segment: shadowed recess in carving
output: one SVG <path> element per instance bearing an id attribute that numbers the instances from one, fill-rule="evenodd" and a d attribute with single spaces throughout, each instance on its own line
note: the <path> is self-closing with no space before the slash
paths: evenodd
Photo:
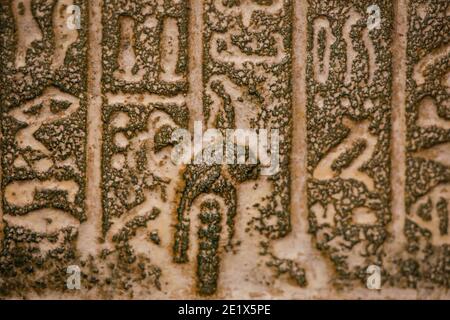
<path id="1" fill-rule="evenodd" d="M 314 48 L 313 57 L 314 61 L 313 63 L 315 68 L 314 73 L 317 82 L 324 83 L 328 80 L 330 64 L 331 47 L 336 40 L 332 33 L 330 28 L 330 24 L 326 17 L 318 17 L 314 22 Z"/>
<path id="2" fill-rule="evenodd" d="M 75 14 L 69 10 L 70 6 L 74 5 L 73 0 L 58 0 L 53 11 L 53 29 L 55 41 L 53 58 L 52 65 L 52 69 L 56 70 L 62 66 L 64 62 L 68 48 L 78 40 L 78 31 L 75 24 L 69 28 L 68 23 L 69 19 Z"/>
<path id="3" fill-rule="evenodd" d="M 40 28 L 37 22 L 34 18 L 32 11 L 31 4 L 32 1 L 16 0 L 12 0 L 12 9 L 16 26 L 17 43 L 16 44 L 15 64 L 16 68 L 24 67 L 26 64 L 26 60 L 27 50 L 31 49 L 32 43 L 37 42 L 42 40 L 42 33 Z"/>
<path id="4" fill-rule="evenodd" d="M 114 72 L 115 77 L 121 78 L 126 81 L 135 82 L 141 81 L 144 74 L 144 70 L 140 69 L 136 62 L 135 45 L 135 34 L 134 30 L 135 26 L 135 21 L 131 17 L 121 16 L 119 19 L 120 29 L 119 62 L 119 69 Z"/>

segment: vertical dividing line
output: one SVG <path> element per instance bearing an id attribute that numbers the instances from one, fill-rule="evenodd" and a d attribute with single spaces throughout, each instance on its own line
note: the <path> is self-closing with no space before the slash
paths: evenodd
<path id="1" fill-rule="evenodd" d="M 293 34 L 293 49 L 292 54 L 293 58 L 292 67 L 292 117 L 293 135 L 291 157 L 291 175 L 292 179 L 291 196 L 292 201 L 291 208 L 291 213 L 293 225 L 298 224 L 302 224 L 303 230 L 307 223 L 307 191 L 306 187 L 307 177 L 307 166 L 306 161 L 307 157 L 306 120 L 306 105 L 307 101 L 306 78 L 307 50 L 307 16 L 308 4 L 306 0 L 294 1 Z"/>
<path id="2" fill-rule="evenodd" d="M 203 7 L 204 3 L 203 0 L 186 0 L 190 3 L 189 14 L 189 29 L 188 48 L 189 55 L 188 75 L 189 89 L 186 101 L 190 114 L 190 129 L 193 130 L 194 125 L 194 121 L 202 121 L 203 117 L 203 78 L 202 74 L 203 68 Z"/>
<path id="3" fill-rule="evenodd" d="M 307 82 L 306 76 L 307 54 L 307 22 L 308 0 L 293 0 L 292 59 L 292 149 L 290 159 L 291 187 L 291 219 L 292 231 L 288 236 L 277 241 L 276 249 L 283 253 L 289 252 L 297 257 L 299 264 L 305 269 L 308 282 L 309 292 L 301 293 L 301 297 L 311 297 L 313 292 L 319 292 L 326 287 L 329 276 L 326 264 L 320 254 L 315 248 L 311 236 L 308 232 L 307 187 L 307 120 L 306 116 L 307 104 Z"/>
<path id="4" fill-rule="evenodd" d="M 397 0 L 394 4 L 394 21 L 392 49 L 392 54 L 393 58 L 392 63 L 393 81 L 392 110 L 391 155 L 392 215 L 392 220 L 389 226 L 389 230 L 392 237 L 385 247 L 389 257 L 394 258 L 404 242 L 403 229 L 406 212 L 405 209 L 405 188 L 406 166 L 406 117 L 405 113 L 406 99 L 406 55 L 407 27 L 407 11 L 408 0 Z"/>
<path id="5" fill-rule="evenodd" d="M 88 1 L 89 11 L 88 50 L 87 60 L 88 66 L 88 83 L 87 140 L 86 150 L 87 154 L 87 170 L 86 174 L 87 178 L 86 191 L 86 209 L 87 221 L 80 225 L 77 247 L 82 258 L 86 258 L 89 255 L 96 255 L 99 244 L 99 239 L 101 236 L 102 207 L 101 180 L 101 160 L 102 138 L 102 121 L 101 117 L 102 99 L 101 93 L 102 55 L 101 39 L 102 37 L 102 29 L 101 18 L 102 0 L 96 0 L 92 1 Z"/>
<path id="6" fill-rule="evenodd" d="M 307 16 L 308 4 L 306 0 L 293 1 L 293 24 L 292 37 L 293 42 L 292 56 L 293 58 L 292 65 L 292 149 L 290 158 L 291 188 L 291 217 L 292 233 L 306 235 L 305 239 L 310 238 L 307 232 L 307 191 L 306 187 L 307 177 L 307 168 L 306 161 L 307 157 L 306 122 L 306 104 L 307 100 L 306 81 L 307 47 Z M 305 245 L 301 245 L 301 255 L 306 248 L 306 242 Z"/>

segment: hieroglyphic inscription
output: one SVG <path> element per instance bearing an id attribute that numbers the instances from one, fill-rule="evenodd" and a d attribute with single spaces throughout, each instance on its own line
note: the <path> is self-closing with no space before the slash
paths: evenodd
<path id="1" fill-rule="evenodd" d="M 318 249 L 324 252 L 334 263 L 337 280 L 365 279 L 367 265 L 382 264 L 383 244 L 387 236 L 386 224 L 390 221 L 390 183 L 389 179 L 391 72 L 390 40 L 393 9 L 391 1 L 349 1 L 343 2 L 310 0 L 308 9 L 307 105 L 307 152 L 309 225 Z M 378 28 L 368 29 L 369 18 L 367 8 L 374 3 L 379 7 L 383 18 Z"/>
<path id="2" fill-rule="evenodd" d="M 450 287 L 450 238 L 449 234 L 450 186 L 450 2 L 443 0 L 410 1 L 408 10 L 407 59 L 407 86 L 406 109 L 407 132 L 406 215 L 404 229 L 407 244 L 398 259 L 402 283 L 413 288 L 425 282 Z"/>
<path id="3" fill-rule="evenodd" d="M 448 0 L 101 0 L 4 0 L 0 2 L 0 201 L 0 297 L 153 298 L 210 298 L 397 297 L 446 297 L 450 282 L 450 4 Z M 178 163 L 174 156 L 184 142 L 191 142 L 190 163 Z M 79 270 L 81 288 L 70 288 L 67 283 L 71 270 Z M 380 279 L 369 282 L 375 275 L 368 270 L 381 270 Z M 219 163 L 209 163 L 219 150 Z M 391 165 L 407 171 L 390 172 Z M 379 282 L 381 290 L 368 292 Z M 391 154 L 390 139 L 396 142 Z"/>
<path id="4" fill-rule="evenodd" d="M 172 132 L 179 128 L 187 128 L 189 120 L 189 111 L 185 103 L 185 96 L 187 89 L 187 1 L 146 1 L 134 0 L 120 1 L 104 1 L 102 17 L 103 25 L 102 56 L 103 72 L 102 76 L 103 110 L 102 186 L 103 216 L 102 233 L 105 240 L 105 257 L 112 260 L 124 274 L 132 275 L 134 267 L 137 272 L 156 275 L 155 286 L 160 287 L 158 279 L 161 269 L 154 262 L 148 263 L 150 255 L 146 252 L 140 256 L 131 242 L 136 236 L 138 231 L 142 231 L 161 220 L 163 215 L 171 214 L 167 206 L 167 199 L 173 201 L 179 169 L 171 160 Z M 159 232 L 169 234 L 170 222 L 163 225 L 161 230 L 153 229 L 146 242 L 151 250 L 160 244 Z M 149 283 L 145 277 L 137 279 L 133 284 L 139 281 Z M 133 285 L 125 277 L 125 286 Z M 112 257 L 117 254 L 117 261 Z"/>
<path id="5" fill-rule="evenodd" d="M 40 0 L 30 1 L 14 0 L 0 2 L 1 76 L 1 126 L 2 130 L 1 161 L 2 178 L 1 189 L 4 229 L 4 235 L 0 260 L 0 292 L 4 294 L 16 290 L 20 292 L 27 289 L 61 288 L 65 286 L 65 269 L 75 257 L 75 241 L 80 223 L 86 220 L 84 210 L 86 166 L 85 155 L 86 127 L 86 83 L 87 15 L 85 0 Z M 80 10 L 80 29 L 66 27 L 66 23 L 72 13 L 68 8 L 75 4 Z"/>
<path id="6" fill-rule="evenodd" d="M 187 1 L 168 0 L 160 1 L 149 0 L 141 1 L 114 1 L 105 2 L 103 8 L 103 69 L 102 84 L 105 91 L 116 93 L 120 91 L 128 93 L 149 93 L 166 96 L 175 96 L 187 90 L 187 81 L 186 77 L 187 69 Z"/>
<path id="7" fill-rule="evenodd" d="M 239 241 L 233 239 L 237 219 L 243 220 L 246 213 L 237 210 L 239 200 L 246 191 L 238 187 L 245 182 L 257 180 L 261 185 L 255 187 L 260 196 L 254 203 L 248 203 L 249 207 L 256 208 L 256 214 L 249 222 L 249 227 L 264 235 L 267 240 L 282 237 L 290 231 L 290 214 L 289 157 L 291 149 L 291 48 L 291 28 L 292 10 L 290 1 L 209 1 L 204 2 L 203 71 L 203 124 L 206 129 L 218 129 L 225 138 L 227 130 L 242 129 L 279 129 L 280 147 L 277 151 L 279 163 L 276 171 L 267 176 L 261 176 L 262 165 L 233 163 L 209 165 L 203 164 L 192 164 L 187 166 L 184 175 L 185 184 L 178 208 L 178 220 L 174 251 L 176 262 L 188 262 L 189 232 L 199 227 L 198 279 L 197 283 L 200 294 L 210 294 L 215 293 L 219 282 L 220 256 L 233 251 Z M 203 226 L 191 226 L 192 215 L 199 211 L 202 224 L 207 223 L 206 232 Z M 232 140 L 233 150 L 243 148 L 248 157 L 255 151 Z M 204 208 L 214 211 L 217 218 L 205 218 Z M 218 243 L 220 230 L 226 232 L 219 248 Z M 223 220 L 223 227 L 217 230 L 219 222 Z M 210 246 L 206 255 L 204 246 Z"/>

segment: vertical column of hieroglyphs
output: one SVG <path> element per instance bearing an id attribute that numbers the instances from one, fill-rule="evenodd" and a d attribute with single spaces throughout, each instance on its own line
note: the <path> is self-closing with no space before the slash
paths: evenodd
<path id="1" fill-rule="evenodd" d="M 159 277 L 162 270 L 153 254 L 162 241 L 166 244 L 172 241 L 170 234 L 172 213 L 167 205 L 174 199 L 179 168 L 171 162 L 172 132 L 179 128 L 188 128 L 189 112 L 185 103 L 187 88 L 187 34 L 188 12 L 187 1 L 166 0 L 162 1 L 114 0 L 104 2 L 102 16 L 103 33 L 102 44 L 102 57 L 103 73 L 101 81 L 103 98 L 102 118 L 103 124 L 102 171 L 103 235 L 105 242 L 104 259 L 111 259 L 113 267 L 110 271 L 115 282 L 110 285 L 128 289 L 133 284 L 153 284 L 159 288 Z M 133 241 L 139 241 L 139 245 L 133 245 Z"/>
<path id="2" fill-rule="evenodd" d="M 334 1 L 310 0 L 308 18 L 307 94 L 308 191 L 309 225 L 317 246 L 334 264 L 337 280 L 365 279 L 368 265 L 382 263 L 383 245 L 387 235 L 386 225 L 390 220 L 390 162 L 391 66 L 390 47 L 393 9 L 390 1 Z"/>
<path id="3" fill-rule="evenodd" d="M 177 261 L 181 263 L 188 261 L 189 233 L 198 233 L 199 239 L 197 258 L 197 289 L 200 294 L 213 294 L 217 289 L 222 254 L 234 252 L 239 241 L 234 238 L 236 221 L 248 221 L 247 235 L 244 241 L 250 241 L 250 232 L 255 230 L 265 237 L 265 241 L 282 237 L 290 231 L 289 155 L 291 150 L 291 48 L 292 7 L 290 1 L 217 1 L 205 0 L 203 7 L 203 119 L 202 125 L 206 135 L 213 129 L 217 129 L 226 141 L 224 149 L 218 151 L 224 155 L 221 163 L 205 164 L 205 155 L 211 152 L 208 145 L 203 145 L 203 162 L 197 162 L 197 153 L 193 164 L 187 166 L 184 174 L 185 184 L 178 207 L 178 221 L 174 252 Z M 247 159 L 257 154 L 259 162 L 241 163 L 235 158 L 236 154 L 246 155 Z M 192 225 L 195 214 L 199 215 L 199 226 Z M 253 208 L 257 213 L 250 220 L 248 208 Z M 255 141 L 258 134 L 258 151 L 248 141 Z M 258 181 L 251 187 L 241 187 L 250 181 Z M 261 151 L 272 160 L 262 159 Z M 298 269 L 302 276 L 300 282 L 304 284 L 303 270 Z M 279 138 L 279 149 L 276 139 L 276 130 Z M 263 136 L 261 129 L 267 130 Z M 252 249 L 258 251 L 258 246 Z"/>
<path id="4" fill-rule="evenodd" d="M 85 189 L 86 89 L 86 5 L 84 0 L 14 0 L 0 2 L 0 19 L 1 113 L 2 143 L 1 156 L 2 181 L 1 188 L 4 234 L 0 259 L 0 293 L 7 294 L 14 292 L 24 293 L 27 288 L 61 288 L 65 286 L 66 268 L 75 257 L 75 241 L 79 224 L 85 220 L 84 205 Z"/>
<path id="5" fill-rule="evenodd" d="M 409 1 L 408 14 L 407 57 L 407 83 L 406 112 L 407 134 L 406 207 L 407 214 L 405 219 L 404 232 L 407 243 L 405 249 L 398 258 L 399 266 L 403 284 L 415 287 L 424 281 L 449 288 L 450 284 L 450 237 L 449 233 L 450 187 L 450 3 L 445 0 Z"/>

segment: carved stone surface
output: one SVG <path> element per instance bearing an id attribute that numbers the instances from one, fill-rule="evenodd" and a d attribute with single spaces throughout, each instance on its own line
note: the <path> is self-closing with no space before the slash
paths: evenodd
<path id="1" fill-rule="evenodd" d="M 403 284 L 414 288 L 418 286 L 427 285 L 450 288 L 450 238 L 449 234 L 450 186 L 450 18 L 449 13 L 450 7 L 448 1 L 430 0 L 409 3 L 408 13 L 407 55 L 406 59 L 407 73 L 406 119 L 407 127 L 406 135 L 407 165 L 405 190 L 406 194 L 405 205 L 407 213 L 404 224 L 404 235 L 407 241 L 404 251 L 398 260 Z"/>
<path id="2" fill-rule="evenodd" d="M 1 28 L 1 63 L 2 76 L 1 113 L 2 140 L 1 157 L 2 179 L 1 183 L 3 231 L 0 270 L 1 277 L 0 292 L 4 294 L 22 294 L 29 290 L 51 289 L 60 291 L 65 287 L 66 269 L 75 260 L 78 226 L 85 220 L 86 158 L 86 119 L 87 103 L 86 86 L 87 14 L 85 1 L 74 1 L 80 9 L 80 29 L 69 29 L 66 25 L 66 8 L 71 1 L 2 1 L 0 14 Z"/>
<path id="3" fill-rule="evenodd" d="M 0 298 L 200 299 L 427 298 L 449 299 L 450 259 L 449 217 L 450 203 L 450 4 L 448 0 L 110 0 L 0 0 L 0 160 Z"/>
<path id="4" fill-rule="evenodd" d="M 383 244 L 388 236 L 386 226 L 391 219 L 390 206 L 390 164 L 391 92 L 392 76 L 390 48 L 392 33 L 392 1 L 350 1 L 337 4 L 333 1 L 310 1 L 308 16 L 307 114 L 308 166 L 308 200 L 310 232 L 315 236 L 317 248 L 325 253 L 335 265 L 338 279 L 347 280 L 360 279 L 365 282 L 368 265 L 382 265 Z M 383 19 L 377 28 L 369 29 L 367 8 L 373 4 L 378 5 Z"/>

